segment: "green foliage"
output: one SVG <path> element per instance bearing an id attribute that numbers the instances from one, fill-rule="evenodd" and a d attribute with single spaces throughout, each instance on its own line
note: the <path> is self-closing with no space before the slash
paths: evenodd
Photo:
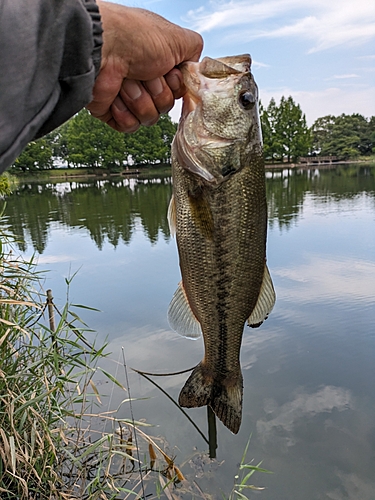
<path id="1" fill-rule="evenodd" d="M 272 474 L 272 472 L 266 469 L 260 468 L 261 463 L 260 461 L 257 465 L 253 465 L 253 460 L 249 463 L 245 462 L 250 442 L 251 436 L 247 443 L 239 467 L 239 474 L 235 476 L 235 483 L 233 488 L 227 500 L 248 500 L 248 496 L 245 494 L 246 490 L 255 491 L 260 491 L 264 490 L 264 487 L 259 487 L 249 483 L 251 477 L 257 472 Z"/>
<path id="2" fill-rule="evenodd" d="M 52 152 L 52 148 L 47 138 L 43 138 L 30 142 L 27 146 L 15 161 L 13 165 L 13 170 L 16 171 L 31 172 L 43 169 L 48 169 L 53 167 Z"/>
<path id="3" fill-rule="evenodd" d="M 275 133 L 277 125 L 278 117 L 278 109 L 275 100 L 272 98 L 266 110 L 260 102 L 260 117 L 262 129 L 263 139 L 263 153 L 265 159 L 273 161 L 281 158 L 281 145 L 279 139 Z"/>
<path id="4" fill-rule="evenodd" d="M 93 168 L 117 169 L 122 168 L 124 161 L 126 157 L 124 145 L 124 136 L 112 129 L 101 121 L 94 119 L 86 109 L 83 109 L 74 117 L 69 122 L 65 130 L 59 131 L 62 135 L 60 139 L 60 144 L 64 144 L 67 150 L 65 158 L 70 163 L 77 167 L 86 166 Z"/>
<path id="5" fill-rule="evenodd" d="M 170 148 L 177 126 L 173 123 L 168 115 L 161 115 L 157 124 L 151 127 L 141 127 L 135 134 L 125 134 L 117 132 L 102 122 L 93 118 L 87 110 L 83 109 L 67 122 L 38 141 L 32 141 L 15 161 L 13 167 L 14 171 L 34 171 L 53 168 L 54 158 L 67 163 L 69 167 L 89 167 L 95 169 L 103 169 L 118 172 L 130 163 L 143 164 L 170 163 Z"/>
<path id="6" fill-rule="evenodd" d="M 372 153 L 375 145 L 375 116 L 368 120 L 359 114 L 347 115 L 343 114 L 337 117 L 329 115 L 318 119 L 314 123 L 311 129 L 313 140 L 313 150 L 318 152 L 322 155 L 333 155 L 344 160 L 351 159 L 355 159 L 360 156 L 368 155 Z"/>
<path id="7" fill-rule="evenodd" d="M 11 182 L 10 177 L 8 173 L 6 173 L 1 175 L 0 176 L 0 198 L 6 195 L 12 194 L 11 193 Z"/>
<path id="8" fill-rule="evenodd" d="M 15 161 L 13 167 L 13 171 L 32 172 L 52 168 L 55 159 L 65 162 L 71 167 L 85 167 L 119 172 L 129 165 L 139 165 L 165 163 L 170 163 L 171 159 L 170 153 L 172 141 L 178 126 L 173 123 L 168 115 L 161 115 L 159 121 L 153 127 L 141 127 L 135 134 L 124 134 L 117 132 L 99 120 L 92 118 L 87 110 L 83 109 L 70 120 L 43 138 L 31 142 Z M 333 155 L 345 160 L 375 153 L 375 116 L 368 120 L 359 114 L 334 116 L 328 115 L 317 119 L 310 130 L 307 126 L 306 119 L 299 105 L 290 96 L 281 98 L 278 106 L 273 98 L 266 109 L 260 103 L 260 117 L 263 135 L 263 147 L 265 161 L 297 161 L 300 156 L 305 156 L 311 152 L 319 153 L 323 155 Z"/>
<path id="9" fill-rule="evenodd" d="M 288 162 L 297 160 L 299 156 L 306 155 L 309 151 L 311 144 L 310 133 L 306 123 L 306 119 L 299 105 L 295 103 L 291 96 L 287 98 L 282 97 L 278 107 L 272 98 L 266 110 L 262 105 L 260 108 L 260 116 L 263 134 L 264 150 L 264 155 L 265 159 L 270 161 L 287 159 Z"/>
<path id="10" fill-rule="evenodd" d="M 162 115 L 157 124 L 151 127 L 142 127 L 135 133 L 126 136 L 126 144 L 127 152 L 132 158 L 135 164 L 145 164 L 166 163 L 170 162 L 170 146 L 177 128 L 175 124 L 173 124 L 168 115 Z"/>

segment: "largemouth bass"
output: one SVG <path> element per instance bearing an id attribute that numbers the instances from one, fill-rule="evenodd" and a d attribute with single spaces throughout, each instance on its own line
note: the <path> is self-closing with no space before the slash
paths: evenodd
<path id="1" fill-rule="evenodd" d="M 188 62 L 180 65 L 188 92 L 184 98 L 181 118 L 172 146 L 173 197 L 170 204 L 168 216 L 172 233 L 176 233 L 182 279 L 169 307 L 168 316 L 171 327 L 183 336 L 195 338 L 203 333 L 205 352 L 203 360 L 194 370 L 179 394 L 179 404 L 184 407 L 210 406 L 221 421 L 235 434 L 239 431 L 242 415 L 243 381 L 240 364 L 240 350 L 245 322 L 256 327 L 268 316 L 275 302 L 275 293 L 266 264 L 266 247 L 267 215 L 264 164 L 262 154 L 262 142 L 258 111 L 258 90 L 250 70 L 251 60 L 249 55 L 215 59 L 205 58 L 199 63 Z"/>

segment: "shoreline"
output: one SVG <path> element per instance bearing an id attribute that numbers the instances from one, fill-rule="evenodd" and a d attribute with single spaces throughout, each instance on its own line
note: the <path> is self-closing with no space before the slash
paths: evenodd
<path id="1" fill-rule="evenodd" d="M 171 172 L 171 165 L 162 165 L 164 166 L 149 168 L 136 168 L 125 170 L 121 172 L 116 172 L 100 171 L 94 173 L 92 169 L 87 169 L 84 167 L 66 170 L 58 169 L 45 170 L 38 172 L 23 174 L 11 174 L 20 180 L 28 181 L 39 180 L 54 181 L 58 180 L 65 181 L 77 179 L 108 179 L 118 177 L 126 178 L 131 176 L 166 175 Z M 265 164 L 265 170 L 304 169 L 327 169 L 342 165 L 355 164 L 361 165 L 366 164 L 375 165 L 375 158 L 361 160 L 352 160 L 328 162 L 294 163 L 277 163 Z"/>
<path id="2" fill-rule="evenodd" d="M 281 169 L 286 168 L 290 169 L 303 168 L 321 168 L 328 167 L 333 168 L 336 166 L 350 164 L 363 164 L 367 163 L 371 164 L 375 164 L 375 157 L 374 159 L 358 160 L 346 160 L 330 162 L 319 162 L 319 161 L 307 163 L 285 163 L 265 164 L 265 168 L 270 170 L 275 169 Z"/>

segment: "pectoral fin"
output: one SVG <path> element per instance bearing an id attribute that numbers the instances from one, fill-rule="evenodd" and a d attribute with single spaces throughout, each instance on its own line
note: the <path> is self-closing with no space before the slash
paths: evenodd
<path id="1" fill-rule="evenodd" d="M 168 311 L 168 320 L 171 327 L 174 331 L 182 336 L 192 339 L 198 339 L 202 333 L 200 323 L 194 315 L 188 302 L 183 286 L 181 281 L 170 303 Z"/>
<path id="2" fill-rule="evenodd" d="M 259 326 L 268 316 L 272 310 L 274 306 L 276 300 L 276 296 L 272 281 L 267 265 L 265 265 L 264 275 L 262 284 L 258 299 L 256 305 L 247 321 L 249 326 L 255 328 Z"/>

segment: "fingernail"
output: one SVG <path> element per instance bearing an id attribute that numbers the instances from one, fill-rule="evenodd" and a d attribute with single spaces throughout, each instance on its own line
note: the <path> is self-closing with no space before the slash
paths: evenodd
<path id="1" fill-rule="evenodd" d="M 129 97 L 130 99 L 134 100 L 138 99 L 141 95 L 142 93 L 141 89 L 139 85 L 136 81 L 132 80 L 124 80 L 122 87 L 122 88 L 126 93 Z"/>
<path id="2" fill-rule="evenodd" d="M 148 89 L 151 93 L 153 96 L 157 96 L 162 93 L 162 92 L 164 88 L 162 82 L 160 78 L 156 78 L 154 79 L 149 81 L 148 80 L 146 84 Z"/>
<path id="3" fill-rule="evenodd" d="M 119 111 L 123 112 L 128 110 L 128 109 L 122 100 L 118 95 L 113 102 L 114 106 L 116 106 Z"/>
<path id="4" fill-rule="evenodd" d="M 177 91 L 180 89 L 181 85 L 181 84 L 180 80 L 176 74 L 171 74 L 168 78 L 168 80 L 167 81 L 169 86 L 172 91 Z"/>

